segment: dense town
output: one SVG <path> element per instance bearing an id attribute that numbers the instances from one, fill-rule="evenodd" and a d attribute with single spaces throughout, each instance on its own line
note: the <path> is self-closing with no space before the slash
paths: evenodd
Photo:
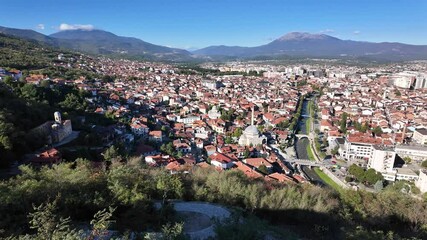
<path id="1" fill-rule="evenodd" d="M 21 71 L 0 69 L 0 79 L 11 75 L 15 80 L 37 85 L 47 81 L 54 85 L 71 85 L 90 94 L 86 100 L 96 114 L 104 115 L 120 121 L 108 126 L 91 126 L 90 133 L 96 133 L 97 139 L 94 149 L 114 148 L 120 145 L 130 154 L 140 157 L 150 166 L 165 168 L 172 173 L 182 172 L 189 173 L 194 167 L 207 168 L 211 167 L 221 171 L 237 168 L 250 178 L 286 183 L 302 183 L 329 184 L 327 178 L 339 187 L 377 191 L 386 183 L 404 180 L 414 183 L 422 193 L 427 192 L 427 173 L 423 168 L 427 155 L 427 96 L 427 62 L 420 62 L 357 67 L 321 62 L 310 64 L 279 65 L 260 62 L 234 62 L 222 64 L 202 64 L 203 69 L 216 70 L 218 74 L 200 74 L 190 68 L 183 74 L 182 67 L 168 64 L 83 56 L 79 61 L 67 59 L 60 53 L 58 66 L 81 69 L 89 69 L 101 75 L 111 76 L 109 80 L 80 78 L 68 80 L 41 74 L 30 74 L 23 77 Z M 53 119 L 31 130 L 49 136 L 44 148 L 25 160 L 34 165 L 50 165 L 62 161 L 66 154 L 61 154 L 61 149 L 73 150 L 73 144 L 81 133 L 73 129 L 74 122 L 63 119 L 58 111 Z"/>
<path id="2" fill-rule="evenodd" d="M 0 34 L 0 240 L 112 240 L 294 240 L 298 239 L 377 240 L 427 240 L 427 31 L 426 11 L 427 1 L 369 1 L 368 5 L 355 1 L 170 1 L 48 1 L 5 0 L 2 5 Z"/>

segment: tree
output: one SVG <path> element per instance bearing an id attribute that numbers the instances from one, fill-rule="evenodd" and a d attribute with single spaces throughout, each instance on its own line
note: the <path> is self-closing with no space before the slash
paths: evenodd
<path id="1" fill-rule="evenodd" d="M 368 130 L 369 126 L 369 124 L 370 123 L 366 122 L 365 123 L 361 125 L 360 131 L 364 133 Z"/>
<path id="2" fill-rule="evenodd" d="M 397 89 L 395 90 L 395 94 L 398 98 L 399 97 L 401 96 L 401 92 Z"/>
<path id="3" fill-rule="evenodd" d="M 107 184 L 108 188 L 114 198 L 113 199 L 119 202 L 123 206 L 135 206 L 138 204 L 144 204 L 147 200 L 149 198 L 147 189 L 152 185 L 154 186 L 151 179 L 149 180 L 142 177 L 140 172 L 135 168 L 125 165 L 121 165 L 111 169 L 108 173 Z"/>
<path id="4" fill-rule="evenodd" d="M 264 112 L 268 112 L 269 104 L 265 102 L 262 103 L 263 110 Z"/>
<path id="5" fill-rule="evenodd" d="M 248 148 L 245 148 L 244 154 L 244 158 L 248 158 L 250 156 L 250 152 Z"/>
<path id="6" fill-rule="evenodd" d="M 344 112 L 341 117 L 340 126 L 340 130 L 342 133 L 346 133 L 347 131 L 347 120 L 348 116 L 347 113 Z"/>
<path id="7" fill-rule="evenodd" d="M 10 86 L 11 86 L 14 80 L 11 76 L 6 76 L 3 80 L 4 83 Z"/>
<path id="8" fill-rule="evenodd" d="M 175 154 L 175 150 L 174 146 L 172 142 L 170 142 L 166 144 L 162 144 L 160 148 L 161 151 L 167 153 L 169 155 L 174 156 Z"/>
<path id="9" fill-rule="evenodd" d="M 232 121 L 233 119 L 234 110 L 232 109 L 228 110 L 230 111 L 223 110 L 221 115 L 220 118 L 225 121 Z"/>
<path id="10" fill-rule="evenodd" d="M 233 133 L 232 136 L 238 138 L 243 134 L 243 132 L 241 128 L 236 128 Z"/>
<path id="11" fill-rule="evenodd" d="M 40 94 L 37 88 L 34 84 L 25 84 L 21 89 L 21 96 L 26 99 L 32 101 L 39 101 L 41 98 Z"/>
<path id="12" fill-rule="evenodd" d="M 324 137 L 322 140 L 322 144 L 326 147 L 330 146 L 329 145 L 329 141 L 328 143 L 327 137 Z"/>
<path id="13" fill-rule="evenodd" d="M 353 121 L 353 124 L 356 129 L 356 130 L 361 131 L 362 124 L 357 121 Z"/>
<path id="14" fill-rule="evenodd" d="M 331 154 L 334 155 L 336 155 L 337 154 L 339 150 L 339 146 L 337 146 L 331 150 Z"/>
<path id="15" fill-rule="evenodd" d="M 180 222 L 172 225 L 171 223 L 167 223 L 166 225 L 162 226 L 162 231 L 163 237 L 162 235 L 162 240 L 179 240 L 186 239 L 183 232 L 184 228 L 184 223 Z"/>
<path id="16" fill-rule="evenodd" d="M 70 93 L 66 95 L 65 100 L 59 103 L 59 105 L 63 108 L 72 110 L 76 110 L 80 111 L 85 110 L 86 106 L 86 102 L 85 102 L 77 95 L 73 93 Z"/>
<path id="17" fill-rule="evenodd" d="M 43 80 L 40 82 L 40 86 L 46 88 L 48 88 L 50 85 L 50 81 L 48 80 Z"/>
<path id="18" fill-rule="evenodd" d="M 375 183 L 374 188 L 377 192 L 381 191 L 384 187 L 384 184 L 382 180 L 379 180 Z"/>
<path id="19" fill-rule="evenodd" d="M 183 193 L 184 189 L 183 188 L 183 184 L 180 178 L 176 175 L 172 175 L 165 172 L 162 172 L 162 173 L 158 175 L 157 180 L 156 188 L 161 191 L 162 191 L 162 204 L 165 205 L 166 201 L 167 198 L 171 196 L 171 192 L 173 194 L 177 197 L 181 197 Z"/>
<path id="20" fill-rule="evenodd" d="M 102 155 L 106 161 L 109 161 L 120 160 L 121 157 L 119 153 L 117 148 L 113 145 L 112 145 L 102 153 Z"/>
<path id="21" fill-rule="evenodd" d="M 0 111 L 0 149 L 3 148 L 7 150 L 13 149 L 12 148 L 13 144 L 9 136 L 14 132 L 14 127 L 13 123 L 8 122 L 5 118 L 2 118 L 2 114 Z"/>
<path id="22" fill-rule="evenodd" d="M 364 171 L 364 169 L 360 167 L 355 164 L 352 164 L 349 168 L 348 170 L 350 174 L 352 174 L 357 180 L 362 181 L 363 181 Z"/>
<path id="23" fill-rule="evenodd" d="M 378 135 L 383 133 L 382 130 L 383 129 L 379 126 L 377 126 L 371 131 L 376 135 Z"/>
<path id="24" fill-rule="evenodd" d="M 412 161 L 413 160 L 409 157 L 407 156 L 402 159 L 405 161 L 405 164 L 410 164 Z"/>
<path id="25" fill-rule="evenodd" d="M 56 215 L 57 207 L 57 199 L 53 202 L 44 203 L 38 206 L 33 206 L 34 212 L 28 214 L 30 221 L 30 229 L 36 229 L 37 233 L 34 239 L 50 239 L 54 240 L 65 239 L 80 239 L 79 237 L 82 233 L 70 228 L 69 224 L 71 222 L 70 218 L 60 218 Z"/>
<path id="26" fill-rule="evenodd" d="M 258 170 L 262 173 L 266 175 L 268 175 L 268 171 L 267 167 L 263 164 L 261 164 L 258 168 Z"/>
<path id="27" fill-rule="evenodd" d="M 364 177 L 365 181 L 369 183 L 371 185 L 373 185 L 379 181 L 381 181 L 383 180 L 383 176 L 379 173 L 377 173 L 373 168 L 369 169 L 364 173 Z"/>
<path id="28" fill-rule="evenodd" d="M 95 213 L 93 220 L 89 223 L 92 225 L 92 231 L 90 235 L 89 239 L 97 239 L 100 237 L 105 236 L 108 231 L 108 230 L 115 221 L 111 220 L 113 213 L 116 209 L 116 208 L 109 207 L 109 209 L 104 209 Z"/>
<path id="29" fill-rule="evenodd" d="M 422 167 L 427 168 L 427 160 L 424 160 L 421 165 Z"/>

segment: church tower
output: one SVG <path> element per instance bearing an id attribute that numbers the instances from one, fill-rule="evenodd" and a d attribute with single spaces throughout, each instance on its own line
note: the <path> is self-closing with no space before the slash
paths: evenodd
<path id="1" fill-rule="evenodd" d="M 62 120 L 60 112 L 55 112 L 54 115 L 54 119 L 56 123 L 61 124 L 62 124 Z"/>

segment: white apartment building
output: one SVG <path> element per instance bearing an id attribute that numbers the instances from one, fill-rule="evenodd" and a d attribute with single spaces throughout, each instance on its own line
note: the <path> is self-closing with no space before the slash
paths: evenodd
<path id="1" fill-rule="evenodd" d="M 179 116 L 177 118 L 177 122 L 187 124 L 193 124 L 195 120 L 196 121 L 200 120 L 200 116 L 189 116 L 182 118 Z"/>
<path id="2" fill-rule="evenodd" d="M 204 139 L 208 139 L 211 132 L 211 131 L 204 127 L 196 127 L 195 129 L 194 127 L 195 133 L 195 137 L 197 138 Z"/>
<path id="3" fill-rule="evenodd" d="M 419 188 L 422 193 L 423 193 L 427 192 L 427 170 L 424 169 L 420 171 L 418 180 L 415 182 L 415 186 Z"/>
<path id="4" fill-rule="evenodd" d="M 414 81 L 415 81 L 417 74 L 413 72 L 404 71 L 406 72 L 402 72 L 392 75 L 391 78 L 392 80 L 394 85 L 401 88 L 409 89 Z"/>
<path id="5" fill-rule="evenodd" d="M 417 128 L 419 129 L 415 129 L 413 136 L 413 140 L 420 144 L 427 144 L 427 129 L 425 128 Z"/>
<path id="6" fill-rule="evenodd" d="M 389 172 L 385 172 L 381 173 L 385 180 L 391 181 L 402 180 L 411 181 L 415 181 L 419 179 L 419 177 L 415 172 L 408 168 L 396 168 Z"/>
<path id="7" fill-rule="evenodd" d="M 372 168 L 378 172 L 382 173 L 391 172 L 393 171 L 393 168 L 395 160 L 396 154 L 394 150 L 390 148 L 386 148 L 375 145 L 374 144 L 372 154 L 368 162 L 368 168 Z"/>
<path id="8" fill-rule="evenodd" d="M 215 89 L 219 88 L 219 84 L 220 85 L 218 81 L 214 80 L 206 79 L 201 80 L 202 86 L 207 87 L 209 89 Z"/>
<path id="9" fill-rule="evenodd" d="M 416 78 L 415 83 L 414 89 L 418 89 L 427 88 L 427 73 L 419 73 Z"/>
<path id="10" fill-rule="evenodd" d="M 421 161 L 425 159 L 427 159 L 427 146 L 417 145 L 419 146 L 405 145 L 397 145 L 395 149 L 397 155 L 398 155 L 403 158 L 406 157 L 410 157 L 412 160 Z"/>
<path id="11" fill-rule="evenodd" d="M 372 144 L 363 143 L 349 142 L 346 138 L 344 144 L 340 144 L 340 147 L 338 152 L 341 157 L 347 160 L 354 159 L 363 159 L 367 160 L 371 158 L 374 149 Z"/>

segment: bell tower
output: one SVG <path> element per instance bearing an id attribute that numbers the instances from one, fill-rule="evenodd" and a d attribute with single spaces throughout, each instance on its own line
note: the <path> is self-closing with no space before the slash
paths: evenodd
<path id="1" fill-rule="evenodd" d="M 62 122 L 62 120 L 60 112 L 55 112 L 54 115 L 54 119 L 56 123 L 61 124 Z"/>

